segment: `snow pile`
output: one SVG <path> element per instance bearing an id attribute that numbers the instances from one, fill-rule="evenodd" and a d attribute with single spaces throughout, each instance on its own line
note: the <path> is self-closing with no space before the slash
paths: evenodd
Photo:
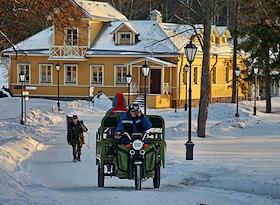
<path id="1" fill-rule="evenodd" d="M 52 126 L 62 122 L 65 116 L 41 110 L 37 108 L 33 108 L 28 111 L 26 119 L 26 125 L 19 125 L 19 117 L 12 118 L 0 119 L 0 162 L 3 166 L 7 166 L 15 168 L 21 162 L 30 157 L 34 152 L 43 150 L 46 148 L 42 143 L 48 142 L 53 139 L 49 135 L 50 131 L 51 133 Z M 4 102 L 2 109 L 3 116 L 7 116 L 9 112 L 10 114 L 9 108 L 14 102 L 12 97 L 9 104 L 7 99 L 0 99 Z"/>
<path id="2" fill-rule="evenodd" d="M 2 86 L 8 87 L 8 71 L 4 66 L 3 64 L 0 64 L 0 88 L 2 88 Z"/>
<path id="3" fill-rule="evenodd" d="M 44 112 L 39 109 L 35 108 L 33 108 L 28 112 L 27 117 L 27 122 L 30 124 L 35 125 L 39 125 L 48 126 L 56 124 L 62 122 L 64 119 L 64 117 L 65 116 L 54 113 L 48 112 Z"/>
<path id="4" fill-rule="evenodd" d="M 7 166 L 7 165 L 13 168 L 15 168 L 21 162 L 25 160 L 30 157 L 33 153 L 33 152 L 45 150 L 46 148 L 47 147 L 30 137 L 24 136 L 26 137 L 19 138 L 21 137 L 13 137 L 9 139 L 6 143 L 0 146 L 0 163 L 3 165 Z"/>
<path id="5" fill-rule="evenodd" d="M 95 96 L 93 100 L 93 104 L 94 108 L 95 108 L 106 111 L 112 108 L 112 102 L 104 93 L 100 93 L 102 94 L 98 96 L 98 95 Z"/>

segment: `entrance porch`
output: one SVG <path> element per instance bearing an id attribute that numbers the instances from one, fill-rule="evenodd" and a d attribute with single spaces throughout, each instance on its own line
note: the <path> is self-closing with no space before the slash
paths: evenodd
<path id="1" fill-rule="evenodd" d="M 150 66 L 150 70 L 149 74 L 147 78 L 147 107 L 154 108 L 167 108 L 171 107 L 172 97 L 175 94 L 176 86 L 172 76 L 176 76 L 176 71 L 177 65 L 167 61 L 152 57 L 145 57 L 126 63 L 129 69 L 129 71 L 132 76 L 132 81 L 130 90 L 131 100 L 132 103 L 138 96 L 144 95 L 145 91 L 145 78 L 141 70 L 142 65 L 146 64 Z"/>

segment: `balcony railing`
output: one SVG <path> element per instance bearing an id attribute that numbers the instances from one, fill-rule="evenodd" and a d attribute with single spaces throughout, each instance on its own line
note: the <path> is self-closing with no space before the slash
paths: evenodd
<path id="1" fill-rule="evenodd" d="M 85 55 L 87 48 L 86 46 L 55 46 L 51 48 L 50 49 L 49 56 L 52 57 L 64 57 L 79 58 L 83 58 Z"/>
<path id="2" fill-rule="evenodd" d="M 171 94 L 171 87 L 170 83 L 164 83 L 163 92 L 163 94 Z"/>
<path id="3" fill-rule="evenodd" d="M 139 93 L 140 91 L 140 84 L 138 83 L 131 83 L 130 92 L 133 93 Z"/>

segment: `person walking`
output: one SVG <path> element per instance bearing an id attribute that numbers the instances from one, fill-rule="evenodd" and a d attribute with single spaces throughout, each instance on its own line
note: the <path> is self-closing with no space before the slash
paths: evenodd
<path id="1" fill-rule="evenodd" d="M 72 120 L 68 128 L 67 137 L 67 141 L 69 145 L 72 145 L 73 151 L 73 162 L 80 161 L 81 161 L 81 153 L 82 145 L 85 143 L 84 138 L 83 132 L 87 132 L 88 130 L 84 124 L 83 123 L 83 122 L 78 120 L 78 116 L 77 115 L 73 115 Z"/>

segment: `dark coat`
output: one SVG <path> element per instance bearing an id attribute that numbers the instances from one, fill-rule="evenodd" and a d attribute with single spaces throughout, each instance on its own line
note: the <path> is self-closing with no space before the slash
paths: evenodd
<path id="1" fill-rule="evenodd" d="M 67 141 L 68 143 L 73 145 L 81 143 L 80 142 L 79 136 L 83 134 L 84 131 L 85 133 L 88 129 L 85 127 L 81 121 L 78 121 L 76 126 L 72 121 L 70 124 L 69 129 L 68 127 L 67 137 Z"/>
<path id="2" fill-rule="evenodd" d="M 139 116 L 133 118 L 128 111 L 128 112 L 123 115 L 120 119 L 117 127 L 116 132 L 121 132 L 119 133 L 128 132 L 129 134 L 136 133 L 142 133 L 146 131 L 151 128 L 152 128 L 152 125 L 148 118 L 143 114 L 142 114 Z M 129 139 L 123 138 L 122 137 L 121 143 L 127 143 L 127 140 Z"/>

